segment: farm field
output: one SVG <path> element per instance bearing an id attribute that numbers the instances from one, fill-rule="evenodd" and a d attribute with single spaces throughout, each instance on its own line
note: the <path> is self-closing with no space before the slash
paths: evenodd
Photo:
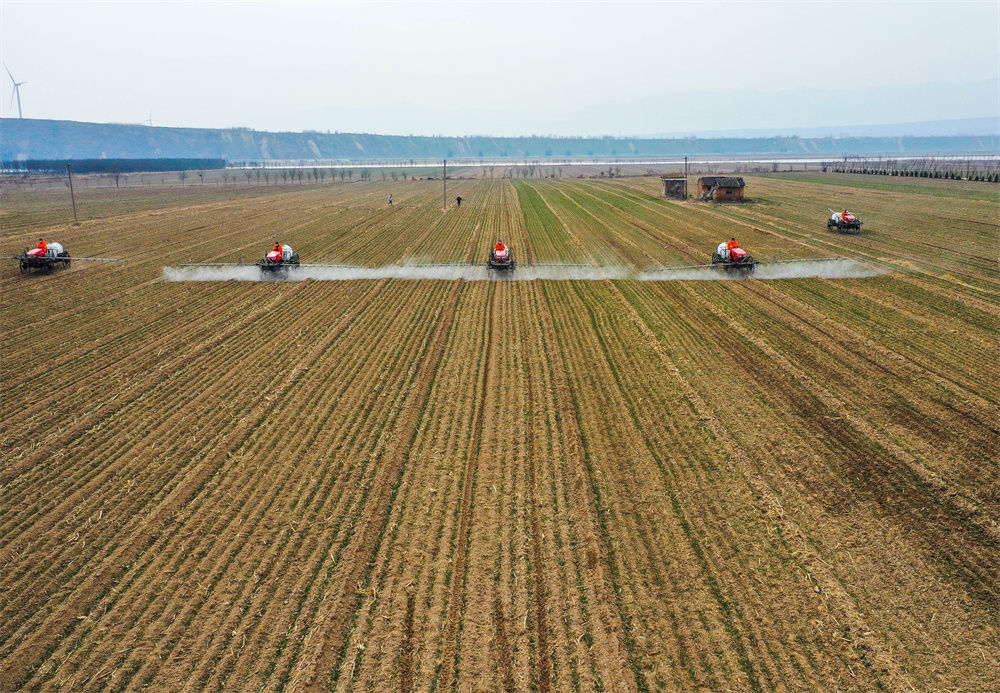
<path id="1" fill-rule="evenodd" d="M 752 204 L 733 206 L 658 200 L 659 178 L 449 181 L 448 192 L 466 203 L 442 211 L 440 181 L 376 182 L 252 190 L 130 191 L 120 200 L 88 190 L 87 213 L 75 228 L 54 192 L 21 192 L 0 214 L 1 254 L 15 254 L 43 234 L 79 255 L 126 259 L 23 278 L 10 260 L 0 268 L 0 690 L 591 691 L 979 691 L 997 688 L 1000 656 L 1000 365 L 1000 197 L 992 184 L 816 174 L 746 178 Z M 848 256 L 884 272 L 865 278 L 726 281 L 462 281 L 399 279 L 265 282 L 170 282 L 164 265 L 256 260 L 275 239 L 291 244 L 305 262 L 377 266 L 411 263 L 483 263 L 490 243 L 503 237 L 522 263 L 569 263 L 640 270 L 707 262 L 716 243 L 734 236 L 760 260 Z M 861 236 L 827 231 L 827 208 L 845 206 L 865 220 Z"/>

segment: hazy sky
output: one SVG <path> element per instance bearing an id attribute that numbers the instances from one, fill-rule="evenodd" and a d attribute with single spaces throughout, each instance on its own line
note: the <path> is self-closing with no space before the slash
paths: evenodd
<path id="1" fill-rule="evenodd" d="M 358 131 L 409 134 L 623 134 L 732 128 L 855 124 L 1000 115 L 996 82 L 1000 74 L 1000 1 L 977 2 L 593 3 L 349 3 L 181 2 L 55 3 L 2 0 L 0 7 L 0 54 L 17 80 L 27 80 L 21 91 L 25 117 L 137 123 L 151 116 L 155 125 Z M 4 74 L 2 114 L 17 117 L 9 78 Z M 943 104 L 934 94 L 937 88 L 949 95 Z"/>

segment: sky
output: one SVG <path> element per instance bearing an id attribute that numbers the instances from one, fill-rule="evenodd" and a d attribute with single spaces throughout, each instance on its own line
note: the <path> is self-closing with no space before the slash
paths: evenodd
<path id="1" fill-rule="evenodd" d="M 1000 1 L 977 2 L 503 2 L 307 2 L 53 2 L 2 0 L 0 7 L 0 58 L 19 82 L 24 117 L 181 126 L 415 134 L 570 135 L 620 135 L 905 122 L 1000 115 Z M 0 115 L 18 116 L 5 73 Z"/>

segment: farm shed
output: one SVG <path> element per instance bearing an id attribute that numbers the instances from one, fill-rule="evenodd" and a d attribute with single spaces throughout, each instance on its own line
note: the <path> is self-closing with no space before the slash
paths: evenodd
<path id="1" fill-rule="evenodd" d="M 697 183 L 698 187 L 697 192 L 699 199 L 711 199 L 719 201 L 741 201 L 744 197 L 745 182 L 742 177 L 708 176 L 699 178 Z"/>
<path id="2" fill-rule="evenodd" d="M 665 198 L 687 199 L 687 177 L 665 176 L 661 176 L 661 180 L 663 188 L 662 196 Z"/>

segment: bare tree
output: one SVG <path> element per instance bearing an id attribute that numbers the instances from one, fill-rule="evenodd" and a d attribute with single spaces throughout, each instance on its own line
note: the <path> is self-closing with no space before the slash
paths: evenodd
<path id="1" fill-rule="evenodd" d="M 183 186 L 186 179 L 187 179 L 188 175 L 187 171 L 181 171 L 178 173 L 178 177 L 180 181 L 182 186 Z"/>
<path id="2" fill-rule="evenodd" d="M 230 179 L 230 175 L 228 172 L 224 171 L 221 175 L 222 180 L 224 184 L 228 185 Z"/>
<path id="3" fill-rule="evenodd" d="M 288 177 L 289 173 L 287 169 L 282 169 L 278 172 L 283 182 L 287 182 Z"/>
<path id="4" fill-rule="evenodd" d="M 324 168 L 320 168 L 322 169 L 318 169 L 320 180 L 320 182 L 325 182 L 326 174 L 327 176 L 327 170 Z"/>
<path id="5" fill-rule="evenodd" d="M 249 185 L 253 176 L 253 171 L 249 169 L 244 169 L 243 172 L 247 179 Z"/>

